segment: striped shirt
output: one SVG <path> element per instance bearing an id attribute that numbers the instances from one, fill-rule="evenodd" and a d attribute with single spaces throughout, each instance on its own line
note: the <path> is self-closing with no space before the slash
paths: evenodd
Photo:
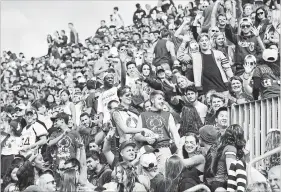
<path id="1" fill-rule="evenodd" d="M 227 188 L 227 192 L 245 192 L 246 190 L 247 181 L 246 164 L 240 160 L 239 160 L 234 163 L 231 164 L 230 167 L 228 175 Z"/>

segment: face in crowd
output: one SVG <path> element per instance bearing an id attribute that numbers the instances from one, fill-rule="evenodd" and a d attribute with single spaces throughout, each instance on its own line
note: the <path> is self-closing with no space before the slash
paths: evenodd
<path id="1" fill-rule="evenodd" d="M 194 153 L 197 149 L 199 146 L 199 140 L 194 137 L 196 136 L 192 135 L 188 135 L 190 136 L 185 136 L 185 139 L 184 148 L 186 151 L 186 152 L 190 154 L 190 153 Z"/>
<path id="2" fill-rule="evenodd" d="M 159 94 L 155 95 L 155 96 L 151 101 L 152 104 L 154 108 L 158 110 L 162 110 L 164 105 L 164 97 L 162 95 Z"/>
<path id="3" fill-rule="evenodd" d="M 211 106 L 214 111 L 217 111 L 219 108 L 224 106 L 224 102 L 223 99 L 217 97 L 213 97 L 211 100 Z"/>

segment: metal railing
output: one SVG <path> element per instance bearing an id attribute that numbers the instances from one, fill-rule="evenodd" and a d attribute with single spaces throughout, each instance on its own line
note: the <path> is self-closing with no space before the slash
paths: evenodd
<path id="1" fill-rule="evenodd" d="M 251 167 L 255 166 L 253 165 L 264 159 L 268 157 L 277 153 L 280 153 L 281 151 L 281 146 L 279 147 L 278 147 L 270 151 L 269 151 L 262 155 L 253 159 L 254 160 L 251 160 L 247 167 L 248 183 L 252 183 L 251 181 L 252 179 L 250 175 Z"/>
<path id="2" fill-rule="evenodd" d="M 265 150 L 266 136 L 269 130 L 273 128 L 281 130 L 281 104 L 280 97 L 275 97 L 273 98 L 265 99 L 238 105 L 234 105 L 229 108 L 229 124 L 237 124 L 241 125 L 244 129 L 245 139 L 249 141 L 250 153 L 250 162 L 255 158 L 260 156 L 264 154 Z"/>

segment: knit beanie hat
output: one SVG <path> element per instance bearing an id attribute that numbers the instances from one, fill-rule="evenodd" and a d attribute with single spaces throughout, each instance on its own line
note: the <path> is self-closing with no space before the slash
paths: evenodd
<path id="1" fill-rule="evenodd" d="M 217 142 L 218 136 L 218 132 L 214 126 L 210 125 L 207 125 L 203 126 L 203 127 L 199 129 L 199 134 L 201 139 L 208 144 L 215 144 Z"/>

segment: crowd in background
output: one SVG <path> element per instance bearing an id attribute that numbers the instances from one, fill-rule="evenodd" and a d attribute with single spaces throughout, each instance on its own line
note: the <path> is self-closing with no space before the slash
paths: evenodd
<path id="1" fill-rule="evenodd" d="M 203 191 L 218 192 L 223 191 L 276 192 L 281 190 L 280 153 L 264 159 L 263 166 L 258 168 L 248 167 L 250 153 L 248 139 L 244 137 L 244 131 L 247 127 L 231 123 L 227 107 L 262 99 L 274 98 L 280 96 L 280 0 L 196 0 L 177 5 L 171 0 L 160 0 L 154 5 L 146 4 L 144 8 L 138 3 L 132 19 L 134 24 L 129 26 L 124 24 L 121 11 L 127 7 L 114 7 L 109 23 L 102 20 L 95 34 L 84 41 L 80 39 L 78 30 L 73 23 L 68 23 L 70 34 L 63 30 L 47 35 L 48 47 L 44 56 L 27 60 L 23 53 L 16 54 L 11 51 L 4 51 L 1 58 L 1 178 L 1 192 L 38 191 L 83 192 L 89 191 L 148 192 L 186 192 Z M 263 147 L 268 151 L 280 146 L 280 127 L 270 127 Z"/>

